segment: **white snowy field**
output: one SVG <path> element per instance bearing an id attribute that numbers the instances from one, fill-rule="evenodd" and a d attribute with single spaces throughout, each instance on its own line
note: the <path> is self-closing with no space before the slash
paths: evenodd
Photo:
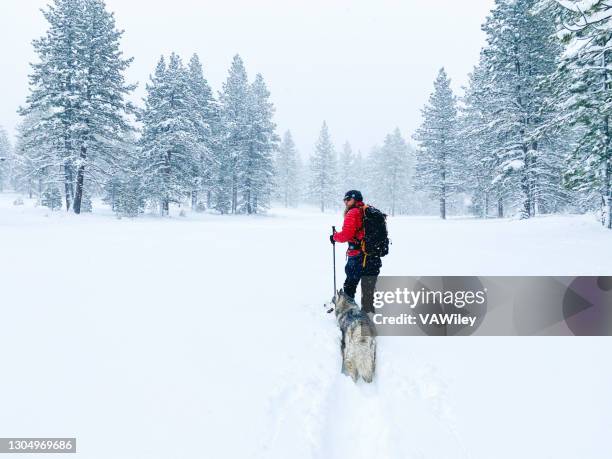
<path id="1" fill-rule="evenodd" d="M 331 246 L 327 238 L 332 224 L 341 226 L 341 216 L 302 210 L 272 210 L 267 216 L 241 217 L 187 214 L 188 217 L 117 219 L 106 210 L 78 217 L 35 207 L 27 198 L 24 206 L 13 206 L 14 193 L 0 194 L 0 364 L 0 436 L 5 437 L 76 437 L 80 458 L 345 458 L 573 458 L 608 459 L 612 406 L 611 338 L 434 338 L 380 337 L 376 382 L 356 385 L 341 374 L 337 327 L 322 305 L 332 296 Z M 418 218 L 391 218 L 392 253 L 384 260 L 383 275 L 612 275 L 612 233 L 601 228 L 592 216 L 554 216 L 527 221 Z M 338 253 L 338 280 L 343 281 L 343 255 Z"/>

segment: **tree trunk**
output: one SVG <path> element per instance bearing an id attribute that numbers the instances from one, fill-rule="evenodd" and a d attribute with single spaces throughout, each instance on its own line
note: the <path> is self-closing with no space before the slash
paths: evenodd
<path id="1" fill-rule="evenodd" d="M 533 141 L 531 146 L 530 163 L 530 199 L 531 217 L 535 217 L 539 213 L 538 208 L 537 183 L 536 167 L 537 157 L 536 153 L 538 148 L 538 141 Z"/>
<path id="2" fill-rule="evenodd" d="M 191 207 L 192 211 L 195 211 L 197 209 L 198 199 L 198 195 L 197 191 L 193 190 L 191 194 Z"/>
<path id="3" fill-rule="evenodd" d="M 483 209 L 481 214 L 483 219 L 486 219 L 488 215 L 489 199 L 488 193 L 486 191 L 484 194 L 483 207 Z"/>
<path id="4" fill-rule="evenodd" d="M 236 178 L 234 175 L 233 179 L 232 188 L 232 197 L 231 210 L 232 214 L 236 214 L 237 212 L 237 197 L 238 193 L 237 192 Z"/>
<path id="5" fill-rule="evenodd" d="M 246 200 L 246 210 L 249 215 L 253 213 L 252 205 L 251 188 L 251 180 L 247 178 L 246 188 L 247 190 L 245 198 Z"/>
<path id="6" fill-rule="evenodd" d="M 608 158 L 606 162 L 606 170 L 604 188 L 605 186 L 605 191 L 604 195 L 606 196 L 604 202 L 605 206 L 604 210 L 607 214 L 607 228 L 612 230 L 612 166 L 612 159 Z"/>
<path id="7" fill-rule="evenodd" d="M 531 204 L 530 181 L 530 162 L 526 145 L 523 144 L 522 148 L 523 152 L 524 163 L 523 170 L 521 176 L 521 187 L 523 203 L 523 210 L 521 214 L 521 219 L 526 219 L 531 217 Z M 521 135 L 524 136 L 524 131 L 521 131 Z"/>
<path id="8" fill-rule="evenodd" d="M 81 162 L 77 170 L 76 191 L 74 199 L 74 213 L 78 215 L 81 213 L 81 208 L 83 193 L 84 179 L 85 167 L 85 163 L 86 155 L 87 151 L 85 146 L 81 146 L 80 155 Z"/>
<path id="9" fill-rule="evenodd" d="M 497 214 L 498 218 L 503 218 L 504 216 L 504 210 L 502 198 L 498 198 L 497 209 Z"/>
<path id="10" fill-rule="evenodd" d="M 69 164 L 64 164 L 63 168 L 64 176 L 65 194 L 66 210 L 70 212 L 72 200 L 72 176 L 71 169 Z"/>
<path id="11" fill-rule="evenodd" d="M 161 210 L 161 215 L 164 216 L 168 216 L 169 214 L 169 200 L 168 198 L 164 198 L 162 201 Z"/>
<path id="12" fill-rule="evenodd" d="M 394 174 L 393 180 L 392 197 L 391 216 L 395 216 L 396 196 L 395 176 Z"/>
<path id="13" fill-rule="evenodd" d="M 117 187 L 115 182 L 113 179 L 111 190 L 111 209 L 113 212 L 116 211 L 116 189 Z"/>
<path id="14" fill-rule="evenodd" d="M 440 215 L 441 219 L 446 219 L 446 184 L 445 179 L 446 181 L 446 174 L 444 169 L 441 176 L 442 180 L 442 185 L 440 199 Z"/>

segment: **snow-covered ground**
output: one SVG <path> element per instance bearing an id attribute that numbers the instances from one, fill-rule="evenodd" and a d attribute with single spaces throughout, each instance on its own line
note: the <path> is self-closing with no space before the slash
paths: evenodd
<path id="1" fill-rule="evenodd" d="M 354 384 L 341 374 L 337 327 L 322 305 L 332 297 L 331 247 L 327 239 L 332 224 L 341 225 L 341 216 L 302 210 L 272 210 L 267 216 L 239 217 L 189 214 L 185 217 L 117 219 L 106 210 L 78 217 L 35 207 L 27 198 L 25 206 L 12 206 L 15 194 L 0 194 L 0 307 L 0 431 L 3 437 L 77 437 L 81 458 L 188 458 L 199 457 L 324 458 L 571 458 L 608 459 L 612 406 L 611 342 L 609 338 L 450 338 L 380 337 L 377 378 L 372 385 Z M 592 216 L 553 216 L 530 221 L 451 219 L 397 217 L 391 219 L 392 253 L 384 260 L 383 275 L 589 275 L 612 275 L 612 233 L 601 228 Z M 338 254 L 338 276 L 342 280 L 343 255 Z"/>

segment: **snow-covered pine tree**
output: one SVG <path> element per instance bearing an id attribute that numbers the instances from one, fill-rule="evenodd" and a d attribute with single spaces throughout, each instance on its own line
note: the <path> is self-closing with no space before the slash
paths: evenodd
<path id="1" fill-rule="evenodd" d="M 147 96 L 145 100 L 145 108 L 142 115 L 143 131 L 141 140 L 143 168 L 143 186 L 150 203 L 159 204 L 162 215 L 169 215 L 169 203 L 182 203 L 193 190 L 196 178 L 200 176 L 200 170 L 203 146 L 200 142 L 200 116 L 194 113 L 194 109 L 197 105 L 190 87 L 189 74 L 178 55 L 172 52 L 167 67 L 163 56 L 159 61 L 154 74 L 147 86 Z"/>
<path id="2" fill-rule="evenodd" d="M 339 161 L 338 166 L 342 171 L 338 178 L 339 180 L 339 188 L 342 193 L 353 189 L 362 190 L 362 177 L 359 175 L 361 171 L 357 167 L 357 158 L 350 144 L 347 140 L 343 146 L 339 156 Z"/>
<path id="3" fill-rule="evenodd" d="M 371 159 L 372 190 L 377 206 L 394 216 L 399 212 L 405 210 L 408 193 L 411 187 L 411 172 L 413 165 L 408 146 L 397 127 L 393 132 L 387 135 L 382 147 L 375 150 Z"/>
<path id="4" fill-rule="evenodd" d="M 58 210 L 62 207 L 62 197 L 58 187 L 54 184 L 49 184 L 42 194 L 41 199 L 41 205 L 47 207 L 53 211 Z"/>
<path id="5" fill-rule="evenodd" d="M 120 152 L 113 148 L 115 142 L 121 141 L 126 133 L 133 129 L 126 116 L 135 113 L 132 105 L 126 101 L 126 97 L 135 89 L 136 85 L 127 83 L 124 74 L 134 58 L 125 59 L 120 48 L 120 40 L 124 32 L 117 29 L 113 13 L 107 12 L 104 0 L 84 0 L 85 27 L 82 64 L 83 76 L 84 104 L 81 108 L 84 127 L 80 141 L 78 157 L 75 162 L 76 172 L 74 210 L 77 215 L 81 210 L 81 203 L 84 193 L 93 189 L 85 185 L 85 172 L 89 173 L 90 177 L 94 177 L 92 169 L 101 173 L 101 177 L 95 181 L 101 182 L 108 176 L 110 170 L 123 163 L 124 159 Z M 87 204 L 89 212 L 92 207 Z"/>
<path id="6" fill-rule="evenodd" d="M 106 193 L 105 198 L 106 202 L 110 203 L 114 212 L 120 216 L 135 217 L 144 211 L 147 199 L 146 192 L 143 185 L 144 157 L 139 157 L 132 155 L 130 160 L 107 184 L 105 191 Z"/>
<path id="7" fill-rule="evenodd" d="M 461 180 L 465 191 L 471 194 L 471 211 L 482 218 L 488 217 L 490 207 L 495 207 L 497 216 L 501 219 L 504 215 L 504 202 L 508 197 L 504 181 L 498 179 L 498 170 L 501 163 L 500 155 L 503 142 L 499 135 L 490 123 L 494 116 L 497 107 L 488 90 L 491 81 L 486 57 L 481 53 L 480 62 L 474 69 L 469 78 L 469 84 L 466 89 L 460 113 L 460 130 L 461 148 L 465 156 L 464 168 L 461 172 Z"/>
<path id="8" fill-rule="evenodd" d="M 13 157 L 11 144 L 7 134 L 3 127 L 0 125 L 0 191 L 1 193 L 11 180 L 12 176 L 11 170 L 12 170 Z"/>
<path id="9" fill-rule="evenodd" d="M 290 131 L 286 131 L 283 137 L 277 153 L 275 164 L 275 177 L 277 188 L 277 196 L 285 207 L 296 206 L 301 192 L 299 178 L 300 174 L 299 167 L 299 156 Z"/>
<path id="10" fill-rule="evenodd" d="M 20 192 L 27 193 L 31 199 L 35 193 L 39 201 L 46 187 L 52 183 L 57 187 L 61 186 L 63 179 L 61 160 L 55 153 L 52 146 L 45 143 L 49 136 L 39 126 L 42 116 L 39 112 L 32 112 L 24 117 L 18 128 L 18 133 L 14 153 L 14 177 L 15 189 Z"/>
<path id="11" fill-rule="evenodd" d="M 324 120 L 315 149 L 315 151 L 310 160 L 310 185 L 309 190 L 312 197 L 319 206 L 323 213 L 327 207 L 333 207 L 338 199 L 337 185 L 338 181 L 336 153 L 331 139 L 327 123 Z"/>
<path id="12" fill-rule="evenodd" d="M 428 103 L 422 110 L 423 122 L 414 137 L 419 143 L 416 172 L 419 185 L 439 201 L 441 218 L 445 219 L 447 215 L 447 205 L 450 198 L 458 189 L 461 164 L 457 135 L 457 108 L 456 99 L 450 86 L 450 81 L 443 67 L 439 72 L 434 84 L 434 91 L 431 95 Z"/>
<path id="13" fill-rule="evenodd" d="M 356 189 L 361 190 L 367 190 L 368 186 L 368 178 L 367 178 L 369 169 L 367 165 L 361 150 L 359 150 L 355 153 L 353 153 L 353 166 L 354 170 L 353 174 L 356 185 Z"/>
<path id="14" fill-rule="evenodd" d="M 248 134 L 247 149 L 242 159 L 238 164 L 239 192 L 242 198 L 239 211 L 249 214 L 256 213 L 269 207 L 270 200 L 273 189 L 273 153 L 277 150 L 278 137 L 275 132 L 276 126 L 273 121 L 274 107 L 269 99 L 270 95 L 262 76 L 258 74 L 249 88 L 249 101 Z"/>
<path id="15" fill-rule="evenodd" d="M 517 199 L 515 203 L 524 219 L 533 216 L 539 211 L 540 204 L 560 199 L 560 181 L 557 174 L 548 167 L 558 164 L 557 149 L 546 142 L 542 128 L 548 121 L 550 114 L 545 111 L 547 99 L 550 95 L 542 83 L 554 70 L 560 47 L 552 38 L 555 26 L 549 14 L 532 14 L 536 0 L 496 0 L 495 5 L 482 28 L 487 36 L 487 45 L 483 51 L 487 67 L 488 83 L 485 89 L 488 97 L 496 107 L 487 123 L 496 133 L 500 145 L 498 149 L 500 160 L 497 173 L 497 181 L 502 181 L 507 188 L 516 192 Z"/>
<path id="16" fill-rule="evenodd" d="M 111 209 L 119 215 L 135 216 L 144 209 L 145 200 L 144 191 L 142 185 L 142 177 L 145 164 L 143 152 L 136 138 L 135 133 L 129 132 L 121 142 L 116 142 L 113 147 L 116 151 L 120 151 L 124 159 L 121 164 L 112 171 L 112 174 L 102 187 L 104 202 L 111 206 Z M 139 204 L 126 210 L 124 202 L 132 202 Z"/>
<path id="17" fill-rule="evenodd" d="M 81 79 L 81 70 L 76 61 L 75 56 L 82 56 L 83 28 L 82 2 L 78 0 L 56 0 L 43 13 L 50 26 L 44 36 L 32 42 L 39 61 L 32 64 L 32 73 L 30 77 L 30 94 L 25 108 L 21 109 L 22 116 L 37 112 L 42 115 L 34 130 L 25 130 L 22 134 L 24 140 L 31 135 L 38 137 L 35 144 L 52 146 L 58 157 L 60 172 L 63 177 L 65 201 L 67 210 L 71 209 L 74 192 L 74 150 L 76 149 L 72 128 L 78 121 L 76 102 L 80 96 L 79 83 Z"/>
<path id="18" fill-rule="evenodd" d="M 220 164 L 215 189 L 215 207 L 222 213 L 229 212 L 237 214 L 239 207 L 241 179 L 244 179 L 245 161 L 249 147 L 250 125 L 250 87 L 247 74 L 242 60 L 238 54 L 233 59 L 227 79 L 220 94 L 221 132 L 221 142 L 218 160 Z"/>
<path id="19" fill-rule="evenodd" d="M 597 0 L 582 1 L 572 0 L 555 2 L 544 0 L 539 3 L 539 14 L 551 13 L 557 18 L 557 35 L 565 47 L 552 81 L 558 113 L 553 126 L 573 126 L 574 147 L 567 156 L 564 178 L 567 186 L 572 190 L 583 193 L 593 202 L 597 202 L 601 207 L 601 222 L 606 227 L 612 230 L 612 137 L 610 121 L 612 114 L 612 7 L 609 1 Z"/>
<path id="20" fill-rule="evenodd" d="M 31 84 L 27 105 L 22 111 L 24 115 L 35 111 L 44 114 L 39 124 L 37 134 L 46 136 L 45 143 L 53 146 L 61 160 L 67 209 L 80 213 L 83 190 L 86 174 L 96 171 L 104 175 L 109 166 L 120 160 L 107 145 L 130 128 L 126 116 L 133 111 L 124 98 L 134 89 L 134 85 L 127 84 L 123 74 L 132 61 L 123 57 L 119 44 L 123 32 L 116 29 L 114 17 L 107 10 L 103 0 L 54 0 L 44 13 L 50 27 L 44 36 L 33 43 L 39 61 L 32 65 Z"/>
<path id="21" fill-rule="evenodd" d="M 140 170 L 135 168 L 132 173 L 128 173 L 124 175 L 118 185 L 116 193 L 115 211 L 118 215 L 130 217 L 135 217 L 144 211 L 146 201 L 146 197 L 143 192 L 142 181 L 140 174 Z"/>
<path id="22" fill-rule="evenodd" d="M 192 193 L 192 209 L 198 208 L 198 202 L 204 194 L 208 195 L 212 191 L 215 169 L 215 152 L 217 148 L 216 130 L 219 120 L 218 106 L 211 89 L 204 75 L 201 63 L 197 54 L 193 54 L 188 65 L 189 83 L 195 105 L 193 113 L 195 120 L 195 127 L 198 133 L 198 141 L 201 145 L 201 154 L 199 171 L 196 176 Z"/>

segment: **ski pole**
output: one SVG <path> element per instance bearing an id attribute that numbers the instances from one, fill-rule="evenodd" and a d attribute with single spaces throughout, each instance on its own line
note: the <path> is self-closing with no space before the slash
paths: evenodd
<path id="1" fill-rule="evenodd" d="M 335 248 L 335 244 L 332 244 L 333 248 L 333 271 L 334 287 L 334 291 L 333 296 L 335 297 L 337 292 L 336 283 L 336 259 Z M 332 234 L 336 234 L 336 230 L 335 226 L 332 226 Z"/>

